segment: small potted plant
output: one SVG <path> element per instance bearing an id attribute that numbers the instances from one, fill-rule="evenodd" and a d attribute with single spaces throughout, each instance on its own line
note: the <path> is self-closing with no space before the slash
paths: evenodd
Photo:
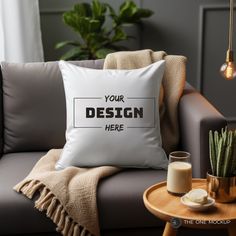
<path id="1" fill-rule="evenodd" d="M 236 150 L 235 151 L 236 143 L 236 130 L 234 131 L 228 130 L 226 126 L 225 129 L 222 129 L 221 132 L 211 130 L 209 133 L 209 152 L 211 168 L 211 173 L 207 173 L 207 188 L 209 195 L 219 202 L 231 202 L 236 200 Z"/>

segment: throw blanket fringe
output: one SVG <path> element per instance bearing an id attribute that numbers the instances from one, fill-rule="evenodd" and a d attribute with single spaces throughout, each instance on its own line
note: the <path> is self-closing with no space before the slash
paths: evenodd
<path id="1" fill-rule="evenodd" d="M 39 198 L 35 201 L 35 208 L 46 213 L 46 214 L 57 226 L 57 231 L 66 236 L 100 236 L 99 222 L 97 208 L 97 183 L 103 178 L 111 175 L 119 171 L 121 169 L 115 167 L 107 166 L 92 168 L 87 168 L 69 167 L 60 171 L 55 171 L 55 165 L 59 158 L 62 150 L 60 149 L 52 149 L 37 162 L 29 174 L 21 182 L 16 185 L 13 189 L 19 193 L 21 193 L 31 199 L 34 195 L 39 194 Z"/>
<path id="2" fill-rule="evenodd" d="M 35 208 L 42 212 L 45 211 L 47 216 L 54 222 L 57 226 L 56 230 L 63 235 L 68 236 L 93 236 L 87 229 L 77 223 L 70 217 L 66 211 L 63 206 L 53 193 L 41 182 L 37 180 L 32 180 L 15 186 L 14 190 L 22 193 L 30 199 L 33 197 L 36 192 L 40 192 L 39 198 L 35 202 Z"/>

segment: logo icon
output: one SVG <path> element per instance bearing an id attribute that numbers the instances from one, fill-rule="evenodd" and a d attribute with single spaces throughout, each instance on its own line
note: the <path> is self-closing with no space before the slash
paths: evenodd
<path id="1" fill-rule="evenodd" d="M 174 217 L 172 218 L 171 218 L 170 222 L 172 226 L 174 229 L 179 229 L 177 228 L 181 227 L 182 223 L 182 220 L 178 218 Z"/>

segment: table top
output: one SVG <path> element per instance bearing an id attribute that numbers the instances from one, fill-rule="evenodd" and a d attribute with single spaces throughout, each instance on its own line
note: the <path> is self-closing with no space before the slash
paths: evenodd
<path id="1" fill-rule="evenodd" d="M 206 211 L 200 212 L 192 211 L 185 206 L 180 202 L 180 197 L 172 195 L 167 192 L 166 185 L 166 181 L 154 185 L 147 189 L 144 193 L 143 197 L 144 203 L 147 209 L 153 214 L 161 219 L 166 221 L 170 221 L 174 217 L 181 219 L 188 224 L 188 222 L 193 221 L 200 224 L 204 224 L 207 222 L 216 223 L 221 221 L 220 225 L 226 223 L 229 221 L 235 223 L 236 219 L 236 203 L 216 203 L 214 207 Z M 193 179 L 192 188 L 201 188 L 206 189 L 206 179 Z"/>

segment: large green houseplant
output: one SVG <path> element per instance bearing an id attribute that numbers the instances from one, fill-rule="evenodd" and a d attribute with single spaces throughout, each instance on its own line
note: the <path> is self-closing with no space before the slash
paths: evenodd
<path id="1" fill-rule="evenodd" d="M 211 172 L 207 174 L 207 189 L 210 196 L 214 198 L 219 202 L 230 202 L 236 200 L 236 149 L 235 151 L 236 145 L 236 131 L 228 130 L 226 126 L 225 129 L 222 129 L 221 132 L 215 131 L 209 131 L 209 153 L 211 168 Z"/>
<path id="2" fill-rule="evenodd" d="M 90 3 L 79 3 L 74 5 L 73 9 L 63 14 L 63 19 L 64 23 L 73 29 L 77 34 L 79 40 L 71 41 L 64 41 L 56 44 L 56 50 L 66 46 L 71 48 L 60 58 L 66 60 L 74 60 L 93 59 L 104 58 L 109 53 L 126 49 L 125 47 L 117 44 L 122 41 L 127 40 L 131 37 L 125 33 L 123 26 L 126 24 L 136 24 L 141 23 L 142 18 L 150 17 L 153 13 L 151 10 L 140 8 L 132 1 L 125 1 L 120 7 L 118 13 L 107 3 L 103 3 L 98 0 L 94 0 Z M 107 22 L 110 17 L 112 25 L 109 29 Z"/>

